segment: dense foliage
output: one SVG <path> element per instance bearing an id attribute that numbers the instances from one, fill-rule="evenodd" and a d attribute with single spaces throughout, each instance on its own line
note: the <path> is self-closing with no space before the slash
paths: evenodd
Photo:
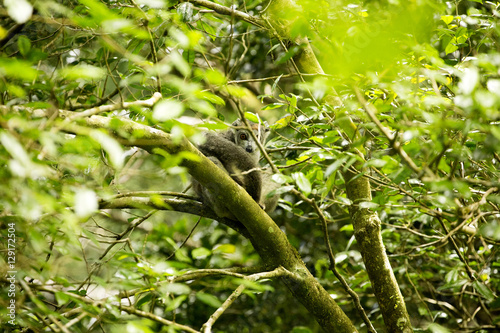
<path id="1" fill-rule="evenodd" d="M 0 218 L 2 237 L 1 327 L 6 331 L 107 332 L 198 332 L 218 308 L 225 310 L 212 329 L 219 332 L 320 332 L 320 326 L 272 273 L 261 279 L 252 274 L 268 270 L 248 239 L 222 223 L 198 216 L 194 197 L 180 193 L 190 186 L 190 177 L 182 161 L 195 159 L 194 154 L 157 149 L 149 152 L 139 148 L 144 132 L 125 133 L 123 118 L 169 133 L 174 143 L 186 138 L 199 143 L 201 129 L 221 129 L 244 112 L 250 120 L 261 118 L 272 124 L 273 135 L 266 149 L 279 172 L 281 203 L 272 216 L 311 272 L 361 332 L 367 330 L 354 301 L 331 269 L 321 221 L 325 220 L 337 271 L 360 299 L 360 303 L 376 330 L 386 330 L 353 230 L 349 209 L 353 204 L 346 193 L 345 172 L 359 163 L 371 186 L 372 201 L 361 202 L 362 208 L 377 212 L 382 224 L 382 238 L 415 330 L 436 332 L 500 330 L 500 180 L 500 67 L 498 1 L 386 1 L 308 0 L 282 11 L 270 1 L 216 1 L 226 12 L 199 1 L 183 2 L 168 0 L 83 0 L 41 1 L 8 0 L 0 11 Z M 294 59 L 305 46 L 292 41 L 299 36 L 307 36 L 325 73 L 300 73 Z M 105 127 L 91 126 L 87 120 L 95 113 L 112 120 Z M 170 206 L 165 198 L 184 200 L 193 213 Z M 328 105 L 324 98 L 336 90 L 343 105 Z M 222 305 L 242 284 L 241 294 L 227 309 Z M 358 125 L 356 136 L 345 125 L 346 113 Z M 137 199 L 125 209 L 109 209 L 132 197 Z M 14 299 L 15 321 L 8 316 Z M 282 22 L 286 22 L 288 38 L 283 37 Z M 259 18 L 257 23 L 238 14 Z M 149 100 L 158 91 L 162 98 Z"/>

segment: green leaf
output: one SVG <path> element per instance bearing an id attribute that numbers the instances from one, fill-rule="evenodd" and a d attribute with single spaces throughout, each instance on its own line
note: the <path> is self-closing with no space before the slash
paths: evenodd
<path id="1" fill-rule="evenodd" d="M 26 61 L 19 60 L 12 58 L 0 58 L 0 77 L 6 77 L 24 80 L 25 81 L 30 81 L 34 80 L 37 76 L 38 72 L 33 68 L 31 63 Z"/>
<path id="2" fill-rule="evenodd" d="M 141 308 L 144 305 L 148 303 L 152 300 L 152 295 L 151 293 L 147 293 L 147 294 L 141 297 L 140 298 L 136 303 L 135 305 L 137 308 Z"/>
<path id="3" fill-rule="evenodd" d="M 458 46 L 451 42 L 455 39 L 451 40 L 448 44 L 445 49 L 445 53 L 448 54 L 449 54 L 456 51 L 457 49 L 458 51 Z"/>
<path id="4" fill-rule="evenodd" d="M 479 281 L 474 281 L 473 284 L 474 288 L 485 298 L 489 301 L 489 302 L 494 300 L 495 298 L 495 296 L 493 292 L 483 283 Z"/>
<path id="5" fill-rule="evenodd" d="M 327 168 L 325 173 L 325 177 L 330 177 L 330 175 L 334 174 L 343 164 L 346 161 L 347 157 L 346 157 L 338 159 L 334 162 Z"/>
<path id="6" fill-rule="evenodd" d="M 245 89 L 241 87 L 232 85 L 227 85 L 226 88 L 229 94 L 232 96 L 239 98 L 245 97 L 247 94 Z"/>
<path id="7" fill-rule="evenodd" d="M 201 20 L 197 23 L 200 30 L 205 31 L 212 40 L 213 42 L 217 37 L 217 33 L 215 29 L 210 25 Z"/>
<path id="8" fill-rule="evenodd" d="M 183 262 L 190 263 L 192 262 L 191 258 L 188 257 L 185 252 L 183 248 L 179 248 L 175 253 L 175 258 L 180 261 Z"/>
<path id="9" fill-rule="evenodd" d="M 376 209 L 380 206 L 376 203 L 367 201 L 362 201 L 364 202 L 360 202 L 359 205 L 360 208 L 369 209 Z"/>
<path id="10" fill-rule="evenodd" d="M 196 292 L 196 298 L 202 302 L 212 307 L 217 308 L 221 306 L 222 304 L 219 299 L 215 296 L 211 294 L 207 294 L 202 292 L 198 292 L 197 294 Z"/>
<path id="11" fill-rule="evenodd" d="M 348 224 L 346 225 L 345 225 L 338 230 L 341 231 L 345 231 L 352 232 L 353 230 L 353 226 L 352 224 Z"/>
<path id="12" fill-rule="evenodd" d="M 44 165 L 33 162 L 25 149 L 14 136 L 7 132 L 0 130 L 0 142 L 7 151 L 12 157 L 13 159 L 9 161 L 9 167 L 13 175 L 20 177 L 36 178 L 48 176 L 52 171 Z"/>
<path id="13" fill-rule="evenodd" d="M 262 108 L 263 111 L 268 110 L 276 109 L 282 107 L 286 105 L 287 104 L 281 103 L 272 103 L 267 105 Z"/>
<path id="14" fill-rule="evenodd" d="M 208 116 L 214 116 L 218 115 L 216 110 L 212 104 L 204 100 L 194 99 L 196 100 L 189 100 L 188 103 L 189 107 Z"/>
<path id="15" fill-rule="evenodd" d="M 0 26 L 0 40 L 1 40 L 5 39 L 8 35 L 8 31 L 4 28 Z"/>
<path id="16" fill-rule="evenodd" d="M 166 310 L 168 312 L 172 311 L 180 307 L 185 300 L 186 300 L 188 296 L 186 295 L 182 295 L 173 299 L 173 300 L 169 302 L 167 307 Z"/>
<path id="17" fill-rule="evenodd" d="M 65 305 L 66 304 L 70 301 L 70 296 L 63 292 L 56 292 L 55 295 L 56 300 L 58 305 L 61 306 Z"/>
<path id="18" fill-rule="evenodd" d="M 271 127 L 272 129 L 276 130 L 281 129 L 286 127 L 293 121 L 294 117 L 294 116 L 289 114 L 276 121 Z"/>
<path id="19" fill-rule="evenodd" d="M 118 19 L 121 18 L 106 6 L 106 5 L 95 0 L 79 0 L 79 2 L 88 7 L 88 13 L 99 23 L 106 20 Z"/>
<path id="20" fill-rule="evenodd" d="M 19 50 L 22 55 L 26 57 L 27 56 L 31 49 L 31 41 L 25 36 L 21 35 L 18 40 L 18 44 Z"/>
<path id="21" fill-rule="evenodd" d="M 272 175 L 272 180 L 277 183 L 279 184 L 283 184 L 289 182 L 289 183 L 293 181 L 293 179 L 289 176 L 279 173 Z"/>
<path id="22" fill-rule="evenodd" d="M 312 333 L 312 330 L 310 328 L 301 326 L 297 326 L 292 329 L 291 333 Z"/>
<path id="23" fill-rule="evenodd" d="M 466 42 L 468 38 L 468 32 L 467 28 L 463 27 L 459 27 L 456 31 L 455 34 L 456 38 L 456 42 L 459 44 L 462 44 Z"/>
<path id="24" fill-rule="evenodd" d="M 287 185 L 289 186 L 284 186 L 280 187 L 273 192 L 277 195 L 280 195 L 291 191 L 295 187 L 292 185 Z"/>
<path id="25" fill-rule="evenodd" d="M 198 128 L 205 128 L 211 130 L 225 130 L 229 128 L 230 127 L 226 124 L 221 122 L 216 122 L 218 123 L 202 123 L 198 125 L 195 126 Z"/>
<path id="26" fill-rule="evenodd" d="M 259 116 L 253 113 L 249 112 L 245 112 L 244 115 L 246 119 L 250 121 L 259 124 L 257 123 L 262 123 L 262 121 Z"/>
<path id="27" fill-rule="evenodd" d="M 194 259 L 204 259 L 212 254 L 212 252 L 208 249 L 203 247 L 199 247 L 192 250 L 191 254 Z"/>
<path id="28" fill-rule="evenodd" d="M 223 73 L 216 69 L 208 69 L 210 70 L 206 70 L 203 74 L 204 79 L 208 81 L 210 84 L 217 85 L 221 85 L 225 84 L 227 80 Z"/>
<path id="29" fill-rule="evenodd" d="M 187 60 L 189 60 L 189 56 L 186 58 L 178 52 L 176 51 L 172 51 L 169 55 L 170 60 L 171 62 L 174 66 L 184 77 L 188 77 L 190 75 L 191 71 L 191 67 Z"/>
<path id="30" fill-rule="evenodd" d="M 295 181 L 300 190 L 306 194 L 306 195 L 310 193 L 311 193 L 312 187 L 311 189 L 311 184 L 309 180 L 302 172 L 292 173 L 292 177 Z"/>
<path id="31" fill-rule="evenodd" d="M 454 18 L 454 16 L 450 15 L 443 15 L 445 16 L 441 16 L 441 20 L 445 22 L 445 24 L 449 25 L 453 20 Z"/>
<path id="32" fill-rule="evenodd" d="M 226 104 L 224 100 L 220 97 L 210 92 L 206 91 L 200 91 L 202 92 L 197 92 L 195 95 L 196 97 L 210 102 L 217 105 L 221 105 L 223 106 Z"/>
<path id="33" fill-rule="evenodd" d="M 218 244 L 213 248 L 214 253 L 223 253 L 230 254 L 235 253 L 236 249 L 236 247 L 232 244 Z"/>
<path id="34" fill-rule="evenodd" d="M 297 46 L 296 45 L 291 48 L 285 53 L 280 55 L 276 60 L 275 62 L 277 65 L 282 64 L 286 62 L 296 55 L 301 49 Z"/>
<path id="35" fill-rule="evenodd" d="M 271 90 L 273 92 L 275 91 L 278 84 L 280 80 L 283 75 L 282 73 L 273 83 Z"/>
<path id="36" fill-rule="evenodd" d="M 194 64 L 195 56 L 196 55 L 194 51 L 190 49 L 186 50 L 184 50 L 184 52 L 182 54 L 183 57 L 186 62 L 191 65 Z"/>
<path id="37" fill-rule="evenodd" d="M 373 167 L 377 168 L 381 168 L 385 166 L 388 162 L 386 160 L 382 159 L 371 159 L 364 165 L 367 167 L 373 166 Z"/>

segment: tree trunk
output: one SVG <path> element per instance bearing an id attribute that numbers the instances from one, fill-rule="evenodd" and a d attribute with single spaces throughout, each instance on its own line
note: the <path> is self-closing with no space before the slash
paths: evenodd
<path id="1" fill-rule="evenodd" d="M 413 332 L 406 306 L 386 253 L 381 234 L 381 224 L 377 214 L 370 209 L 360 208 L 359 203 L 371 201 L 371 185 L 366 177 L 356 177 L 359 172 L 363 172 L 361 162 L 354 165 L 358 172 L 345 172 L 344 174 L 347 196 L 353 203 L 349 208 L 356 239 L 360 247 L 361 254 L 382 313 L 388 332 Z M 277 25 L 273 27 L 284 39 L 288 36 L 290 26 L 293 22 L 293 16 L 287 14 L 291 12 L 301 12 L 300 8 L 294 0 L 274 0 L 269 8 L 270 18 L 269 22 Z M 291 42 L 300 45 L 305 45 L 302 51 L 294 59 L 301 73 L 309 73 L 325 74 L 306 38 L 297 38 Z M 346 137 L 354 141 L 359 134 L 354 123 L 345 110 L 341 107 L 335 116 Z M 332 106 L 342 106 L 342 102 L 332 87 L 331 93 L 326 96 L 324 101 Z M 364 152 L 364 147 L 352 147 L 359 152 Z"/>

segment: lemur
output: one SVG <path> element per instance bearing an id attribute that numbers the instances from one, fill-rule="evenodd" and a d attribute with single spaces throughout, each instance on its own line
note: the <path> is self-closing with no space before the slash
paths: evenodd
<path id="1" fill-rule="evenodd" d="M 236 182 L 246 190 L 250 196 L 268 212 L 272 212 L 276 207 L 278 200 L 277 195 L 268 198 L 267 194 L 278 187 L 270 178 L 271 174 L 267 172 L 262 172 L 259 168 L 260 150 L 257 144 L 246 128 L 242 127 L 243 122 L 239 119 L 232 123 L 233 128 L 226 131 L 218 133 L 209 132 L 205 133 L 206 141 L 198 146 L 199 150 L 220 168 L 227 172 L 232 178 Z M 218 216 L 234 219 L 233 214 L 226 208 L 224 204 L 198 182 L 193 179 L 193 188 L 196 193 L 204 203 L 211 207 Z M 269 128 L 264 125 L 249 122 L 256 138 L 260 141 L 263 146 L 270 132 Z"/>

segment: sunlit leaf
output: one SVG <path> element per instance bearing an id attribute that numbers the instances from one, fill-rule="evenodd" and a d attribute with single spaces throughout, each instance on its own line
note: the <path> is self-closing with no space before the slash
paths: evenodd
<path id="1" fill-rule="evenodd" d="M 165 285 L 161 288 L 163 292 L 167 293 L 171 293 L 177 295 L 186 295 L 190 293 L 191 292 L 191 288 L 185 284 L 179 283 L 170 283 Z"/>
<path id="2" fill-rule="evenodd" d="M 18 24 L 22 24 L 26 22 L 30 19 L 33 12 L 33 8 L 31 4 L 26 0 L 4 0 L 4 5 L 6 6 L 8 15 Z"/>
<path id="3" fill-rule="evenodd" d="M 448 25 L 453 21 L 454 17 L 455 16 L 449 15 L 443 15 L 445 16 L 441 16 L 441 20 L 446 24 Z"/>
<path id="4" fill-rule="evenodd" d="M 154 105 L 152 117 L 158 121 L 163 122 L 168 120 L 177 118 L 183 114 L 184 110 L 184 105 L 172 99 L 167 100 L 163 100 Z"/>
<path id="5" fill-rule="evenodd" d="M 433 333 L 450 333 L 451 331 L 444 327 L 436 323 L 431 323 L 427 328 L 427 330 Z"/>
<path id="6" fill-rule="evenodd" d="M 226 253 L 228 254 L 233 253 L 236 251 L 236 247 L 234 245 L 230 244 L 219 244 L 214 247 L 214 253 Z"/>
<path id="7" fill-rule="evenodd" d="M 117 169 L 121 169 L 123 165 L 124 161 L 124 153 L 122 148 L 120 144 L 113 138 L 103 132 L 99 131 L 93 131 L 91 134 L 92 138 L 99 142 L 102 148 L 106 151 L 109 156 L 111 164 Z"/>
<path id="8" fill-rule="evenodd" d="M 259 116 L 253 113 L 249 112 L 245 112 L 245 118 L 250 121 L 259 124 L 257 123 L 261 123 L 261 120 Z"/>
<path id="9" fill-rule="evenodd" d="M 59 73 L 61 77 L 70 80 L 78 80 L 76 79 L 88 80 L 101 79 L 105 74 L 104 69 L 97 67 L 89 65 L 78 65 L 76 66 L 72 66 L 62 69 Z"/>
<path id="10" fill-rule="evenodd" d="M 292 177 L 295 181 L 300 190 L 304 192 L 305 194 L 309 194 L 311 192 L 312 188 L 310 181 L 307 178 L 303 173 L 299 172 L 292 174 Z"/>
<path id="11" fill-rule="evenodd" d="M 87 217 L 97 211 L 98 207 L 98 199 L 96 194 L 93 190 L 85 188 L 75 189 L 74 204 L 74 209 L 77 216 L 82 218 Z"/>
<path id="12" fill-rule="evenodd" d="M 268 110 L 270 110 L 282 107 L 282 106 L 286 106 L 285 105 L 284 103 L 272 103 L 267 105 L 262 108 L 263 111 Z"/>
<path id="13" fill-rule="evenodd" d="M 69 295 L 63 292 L 56 292 L 55 295 L 56 300 L 58 305 L 61 306 L 65 305 L 70 299 Z"/>
<path id="14" fill-rule="evenodd" d="M 26 81 L 35 79 L 37 75 L 37 71 L 32 67 L 31 63 L 25 61 L 19 60 L 12 58 L 0 58 L 0 77 L 8 77 L 17 79 L 26 80 Z"/>

